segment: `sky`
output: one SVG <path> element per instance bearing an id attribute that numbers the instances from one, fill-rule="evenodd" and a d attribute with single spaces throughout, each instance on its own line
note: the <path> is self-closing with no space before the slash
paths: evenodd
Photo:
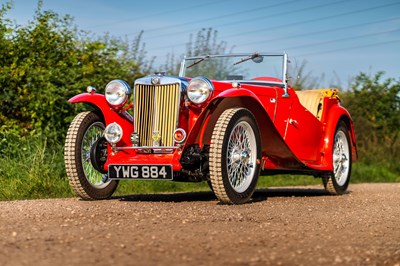
<path id="1" fill-rule="evenodd" d="M 156 65 L 165 63 L 167 54 L 172 53 L 177 56 L 184 54 L 191 35 L 196 35 L 202 28 L 211 28 L 218 32 L 218 41 L 224 41 L 234 53 L 251 52 L 288 53 L 292 66 L 306 63 L 305 72 L 316 78 L 318 85 L 322 87 L 337 85 L 346 88 L 354 77 L 361 72 L 373 75 L 379 71 L 385 71 L 385 76 L 400 80 L 400 0 L 327 0 L 323 1 L 311 0 L 204 0 L 190 1 L 176 0 L 164 1 L 154 0 L 150 1 L 108 0 L 44 0 L 44 10 L 51 10 L 62 15 L 70 14 L 79 29 L 89 31 L 95 35 L 103 36 L 106 32 L 117 37 L 133 39 L 143 30 L 142 39 L 149 57 L 156 56 Z M 5 15 L 19 24 L 24 25 L 33 18 L 37 4 L 37 0 L 14 0 L 14 8 Z M 0 0 L 4 4 L 7 0 Z"/>

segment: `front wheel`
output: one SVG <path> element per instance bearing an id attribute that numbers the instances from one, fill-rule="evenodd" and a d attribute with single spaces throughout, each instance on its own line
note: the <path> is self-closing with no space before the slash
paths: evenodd
<path id="1" fill-rule="evenodd" d="M 261 144 L 258 127 L 255 118 L 249 110 L 242 108 L 233 108 L 224 111 L 219 118 L 213 130 L 210 147 L 210 176 L 212 189 L 217 197 L 222 203 L 235 204 L 239 204 L 247 202 L 252 195 L 255 189 L 260 171 L 261 149 Z"/>
<path id="2" fill-rule="evenodd" d="M 325 189 L 329 194 L 334 195 L 340 195 L 345 193 L 348 187 L 351 175 L 352 157 L 351 150 L 351 146 L 350 139 L 347 126 L 343 121 L 339 121 L 336 128 L 333 145 L 333 173 L 326 177 L 323 177 L 323 182 Z"/>
<path id="3" fill-rule="evenodd" d="M 65 143 L 64 158 L 67 176 L 70 184 L 75 193 L 83 199 L 88 200 L 96 200 L 110 198 L 118 185 L 117 181 L 110 181 L 103 167 L 107 159 L 107 144 L 105 140 L 102 136 L 105 126 L 101 118 L 95 112 L 89 111 L 83 112 L 77 115 L 72 122 L 68 130 Z"/>

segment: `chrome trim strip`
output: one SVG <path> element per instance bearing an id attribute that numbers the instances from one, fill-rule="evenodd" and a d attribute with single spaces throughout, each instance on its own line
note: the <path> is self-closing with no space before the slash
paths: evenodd
<path id="1" fill-rule="evenodd" d="M 208 55 L 205 56 L 209 57 L 225 57 L 242 56 L 248 56 L 253 54 L 255 53 L 229 53 L 231 54 Z M 276 56 L 283 56 L 287 53 L 256 53 L 260 56 L 271 56 L 269 57 Z M 194 60 L 203 58 L 205 55 L 199 55 L 201 56 L 190 57 L 186 57 L 182 60 Z"/>
<path id="2" fill-rule="evenodd" d="M 185 55 L 183 59 L 181 62 L 179 74 L 180 77 L 183 77 L 185 72 L 185 62 L 186 62 L 185 60 L 187 59 Z"/>
<path id="3" fill-rule="evenodd" d="M 265 85 L 276 86 L 284 88 L 284 84 L 280 82 L 267 81 L 251 80 L 241 80 L 240 83 L 242 85 L 246 84 L 251 85 Z"/>
<path id="4" fill-rule="evenodd" d="M 141 150 L 145 149 L 160 150 L 168 149 L 171 150 L 171 149 L 173 150 L 180 149 L 180 147 L 176 146 L 150 146 L 134 147 L 126 146 L 124 147 L 116 147 L 115 149 L 116 151 L 129 150 Z"/>
<path id="5" fill-rule="evenodd" d="M 151 79 L 155 77 L 160 77 L 160 83 L 156 85 L 167 85 L 179 83 L 180 85 L 182 81 L 179 79 L 175 77 L 158 75 L 152 75 L 141 78 L 140 78 L 135 81 L 135 86 L 136 84 L 147 85 L 151 85 L 155 86 L 151 83 Z"/>
<path id="6" fill-rule="evenodd" d="M 282 78 L 283 78 L 284 91 L 284 95 L 283 93 L 282 97 L 289 97 L 288 90 L 288 83 L 287 66 L 288 60 L 287 55 L 285 52 L 283 55 Z"/>

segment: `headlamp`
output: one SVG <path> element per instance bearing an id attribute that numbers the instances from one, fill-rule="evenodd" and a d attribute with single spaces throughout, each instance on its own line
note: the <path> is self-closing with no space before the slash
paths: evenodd
<path id="1" fill-rule="evenodd" d="M 105 92 L 105 96 L 108 103 L 114 107 L 122 107 L 127 102 L 128 98 L 131 93 L 131 90 L 129 86 L 125 81 L 119 80 L 114 80 L 110 82 L 106 85 Z"/>
<path id="2" fill-rule="evenodd" d="M 203 77 L 194 77 L 189 83 L 187 90 L 187 95 L 190 101 L 196 104 L 200 104 L 206 101 L 211 96 L 214 89 L 213 85 L 212 84 L 207 78 Z"/>
<path id="3" fill-rule="evenodd" d="M 105 129 L 104 132 L 104 136 L 106 139 L 110 144 L 114 144 L 118 143 L 121 139 L 123 134 L 123 131 L 120 125 L 114 122 L 114 123 L 109 124 Z"/>

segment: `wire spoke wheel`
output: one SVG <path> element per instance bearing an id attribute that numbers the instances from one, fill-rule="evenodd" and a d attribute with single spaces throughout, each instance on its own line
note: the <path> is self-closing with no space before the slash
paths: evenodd
<path id="1" fill-rule="evenodd" d="M 240 193 L 246 190 L 250 184 L 251 178 L 254 174 L 256 159 L 256 154 L 254 153 L 257 149 L 256 147 L 255 136 L 253 131 L 249 123 L 242 121 L 235 126 L 231 133 L 228 141 L 227 158 L 227 164 L 229 180 L 234 190 Z"/>
<path id="2" fill-rule="evenodd" d="M 210 176 L 212 189 L 217 197 L 222 203 L 235 204 L 245 203 L 250 199 L 255 189 L 260 171 L 261 145 L 258 127 L 255 118 L 249 110 L 242 108 L 233 108 L 224 111 L 218 119 L 213 131 L 210 147 Z"/>
<path id="3" fill-rule="evenodd" d="M 83 137 L 82 145 L 81 150 L 83 170 L 85 174 L 86 178 L 91 185 L 98 188 L 104 188 L 110 182 L 104 174 L 96 170 L 92 164 L 91 157 L 91 151 L 93 146 L 100 137 L 101 139 L 104 129 L 104 124 L 100 122 L 96 122 L 89 127 L 85 133 Z"/>
<path id="4" fill-rule="evenodd" d="M 110 197 L 117 187 L 118 182 L 109 180 L 106 173 L 105 169 L 98 169 L 103 165 L 107 158 L 107 146 L 104 142 L 100 141 L 105 127 L 104 123 L 100 117 L 94 112 L 83 112 L 77 115 L 72 122 L 68 130 L 65 145 L 64 158 L 67 175 L 70 184 L 75 193 L 83 199 L 90 200 L 105 199 Z"/>
<path id="5" fill-rule="evenodd" d="M 349 162 L 350 155 L 349 144 L 346 137 L 345 133 L 342 131 L 338 131 L 335 137 L 335 141 L 333 153 L 333 158 L 334 174 L 336 181 L 338 185 L 343 186 L 346 181 L 348 174 L 350 160 Z"/>
<path id="6" fill-rule="evenodd" d="M 346 191 L 350 180 L 351 174 L 351 165 L 352 161 L 351 152 L 351 147 L 349 135 L 347 126 L 343 121 L 339 121 L 335 132 L 333 145 L 332 150 L 332 156 L 333 170 L 332 174 L 327 177 L 323 177 L 323 183 L 325 188 L 328 193 L 333 195 L 344 194 Z"/>

